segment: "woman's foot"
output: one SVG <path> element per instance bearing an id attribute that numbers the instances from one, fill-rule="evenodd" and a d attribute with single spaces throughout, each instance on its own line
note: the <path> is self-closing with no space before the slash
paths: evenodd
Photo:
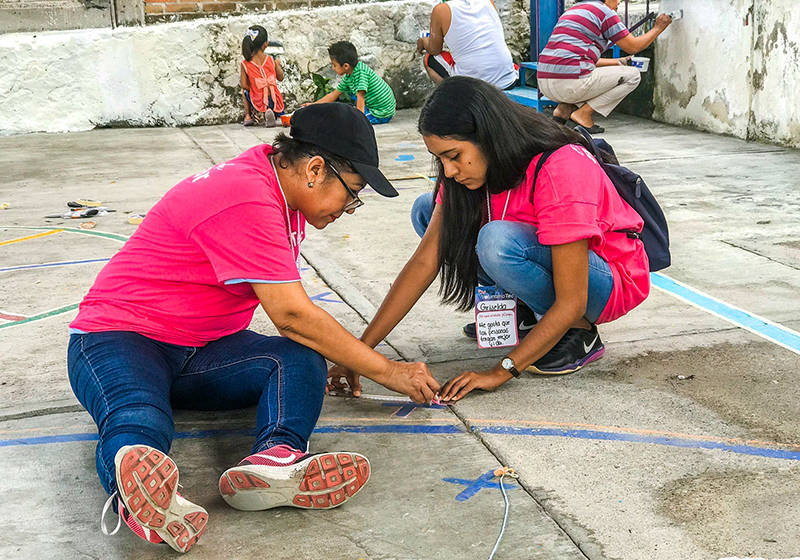
<path id="1" fill-rule="evenodd" d="M 596 325 L 592 325 L 590 330 L 582 328 L 571 328 L 551 350 L 525 370 L 531 373 L 543 375 L 561 375 L 575 372 L 592 362 L 601 358 L 605 352 L 605 348 L 599 336 Z"/>
<path id="2" fill-rule="evenodd" d="M 245 117 L 242 124 L 245 126 L 252 126 L 255 124 L 255 120 L 251 117 L 248 115 L 249 116 L 245 116 Z"/>
<path id="3" fill-rule="evenodd" d="M 370 464 L 366 457 L 356 453 L 328 453 L 309 455 L 286 445 L 278 445 L 247 457 L 237 466 L 227 470 L 220 478 L 219 489 L 226 502 L 236 509 L 247 511 L 259 511 L 281 506 L 288 506 L 309 509 L 328 509 L 337 507 L 356 494 L 366 483 L 370 476 Z"/>
<path id="4" fill-rule="evenodd" d="M 604 127 L 602 127 L 596 124 L 595 124 L 590 127 L 583 127 L 588 132 L 593 135 L 604 133 L 605 131 Z M 574 124 L 577 125 L 577 123 Z M 579 125 L 582 126 L 584 125 Z"/>
<path id="5" fill-rule="evenodd" d="M 119 502 L 118 509 L 121 518 L 138 536 L 154 543 L 165 542 L 178 552 L 186 552 L 195 544 L 204 531 L 209 516 L 205 509 L 186 500 L 177 493 L 179 474 L 175 463 L 164 453 L 146 445 L 123 446 L 116 454 L 115 463 Z"/>
<path id="6" fill-rule="evenodd" d="M 264 115 L 265 126 L 270 128 L 276 126 L 277 122 L 276 117 L 274 113 L 271 109 L 267 109 Z"/>

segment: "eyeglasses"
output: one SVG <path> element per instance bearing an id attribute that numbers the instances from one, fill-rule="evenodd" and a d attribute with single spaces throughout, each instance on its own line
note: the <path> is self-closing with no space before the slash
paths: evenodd
<path id="1" fill-rule="evenodd" d="M 353 213 L 358 208 L 364 205 L 364 203 L 353 190 L 349 187 L 340 174 L 333 165 L 326 161 L 325 163 L 330 167 L 334 174 L 344 187 L 349 195 L 354 199 L 345 205 L 342 211 L 349 214 Z"/>

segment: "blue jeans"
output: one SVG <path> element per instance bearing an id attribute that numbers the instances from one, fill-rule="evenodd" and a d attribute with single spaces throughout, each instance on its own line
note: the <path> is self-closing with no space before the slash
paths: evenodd
<path id="1" fill-rule="evenodd" d="M 365 115 L 368 119 L 371 124 L 375 125 L 380 124 L 384 124 L 390 122 L 393 116 L 386 117 L 382 118 L 374 116 L 369 108 L 365 108 Z M 350 94 L 351 101 L 356 101 L 358 96 Z"/>
<path id="2" fill-rule="evenodd" d="M 98 425 L 99 437 L 96 453 L 97 471 L 105 490 L 110 494 L 116 491 L 114 458 L 118 450 L 125 445 L 146 444 L 168 454 L 174 435 L 173 408 L 191 410 L 233 410 L 257 405 L 255 442 L 252 448 L 253 453 L 281 443 L 305 451 L 309 437 L 318 419 L 324 398 L 327 375 L 326 362 L 319 353 L 284 337 L 269 337 L 245 330 L 222 338 L 201 347 L 186 347 L 159 342 L 132 332 L 108 332 L 71 335 L 68 350 L 68 373 L 73 392 Z"/>
<path id="3" fill-rule="evenodd" d="M 555 301 L 555 292 L 552 272 L 551 247 L 539 243 L 535 226 L 526 223 L 507 221 L 492 221 L 482 227 L 479 233 L 476 250 L 480 262 L 479 281 L 482 285 L 497 285 L 515 295 L 539 315 L 545 314 Z M 605 307 L 613 289 L 613 276 L 608 263 L 591 250 L 589 256 L 589 279 L 587 308 L 585 318 L 595 324 Z M 424 235 L 433 213 L 433 193 L 425 193 L 417 198 L 412 206 L 411 218 L 414 229 L 420 236 Z"/>

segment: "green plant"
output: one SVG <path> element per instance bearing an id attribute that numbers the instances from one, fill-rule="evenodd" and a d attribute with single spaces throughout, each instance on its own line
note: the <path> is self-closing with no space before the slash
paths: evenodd
<path id="1" fill-rule="evenodd" d="M 316 101 L 320 99 L 329 93 L 333 91 L 333 87 L 329 83 L 331 79 L 323 76 L 317 73 L 312 73 L 312 79 L 314 84 L 316 88 L 314 95 L 314 100 Z"/>

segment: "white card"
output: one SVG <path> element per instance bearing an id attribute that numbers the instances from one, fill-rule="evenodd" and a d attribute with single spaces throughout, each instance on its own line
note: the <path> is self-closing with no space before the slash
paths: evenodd
<path id="1" fill-rule="evenodd" d="M 495 286 L 488 287 L 480 286 L 476 288 L 476 305 L 475 309 L 477 340 L 479 348 L 495 348 L 516 346 L 518 342 L 517 319 L 517 301 L 515 296 Z"/>

